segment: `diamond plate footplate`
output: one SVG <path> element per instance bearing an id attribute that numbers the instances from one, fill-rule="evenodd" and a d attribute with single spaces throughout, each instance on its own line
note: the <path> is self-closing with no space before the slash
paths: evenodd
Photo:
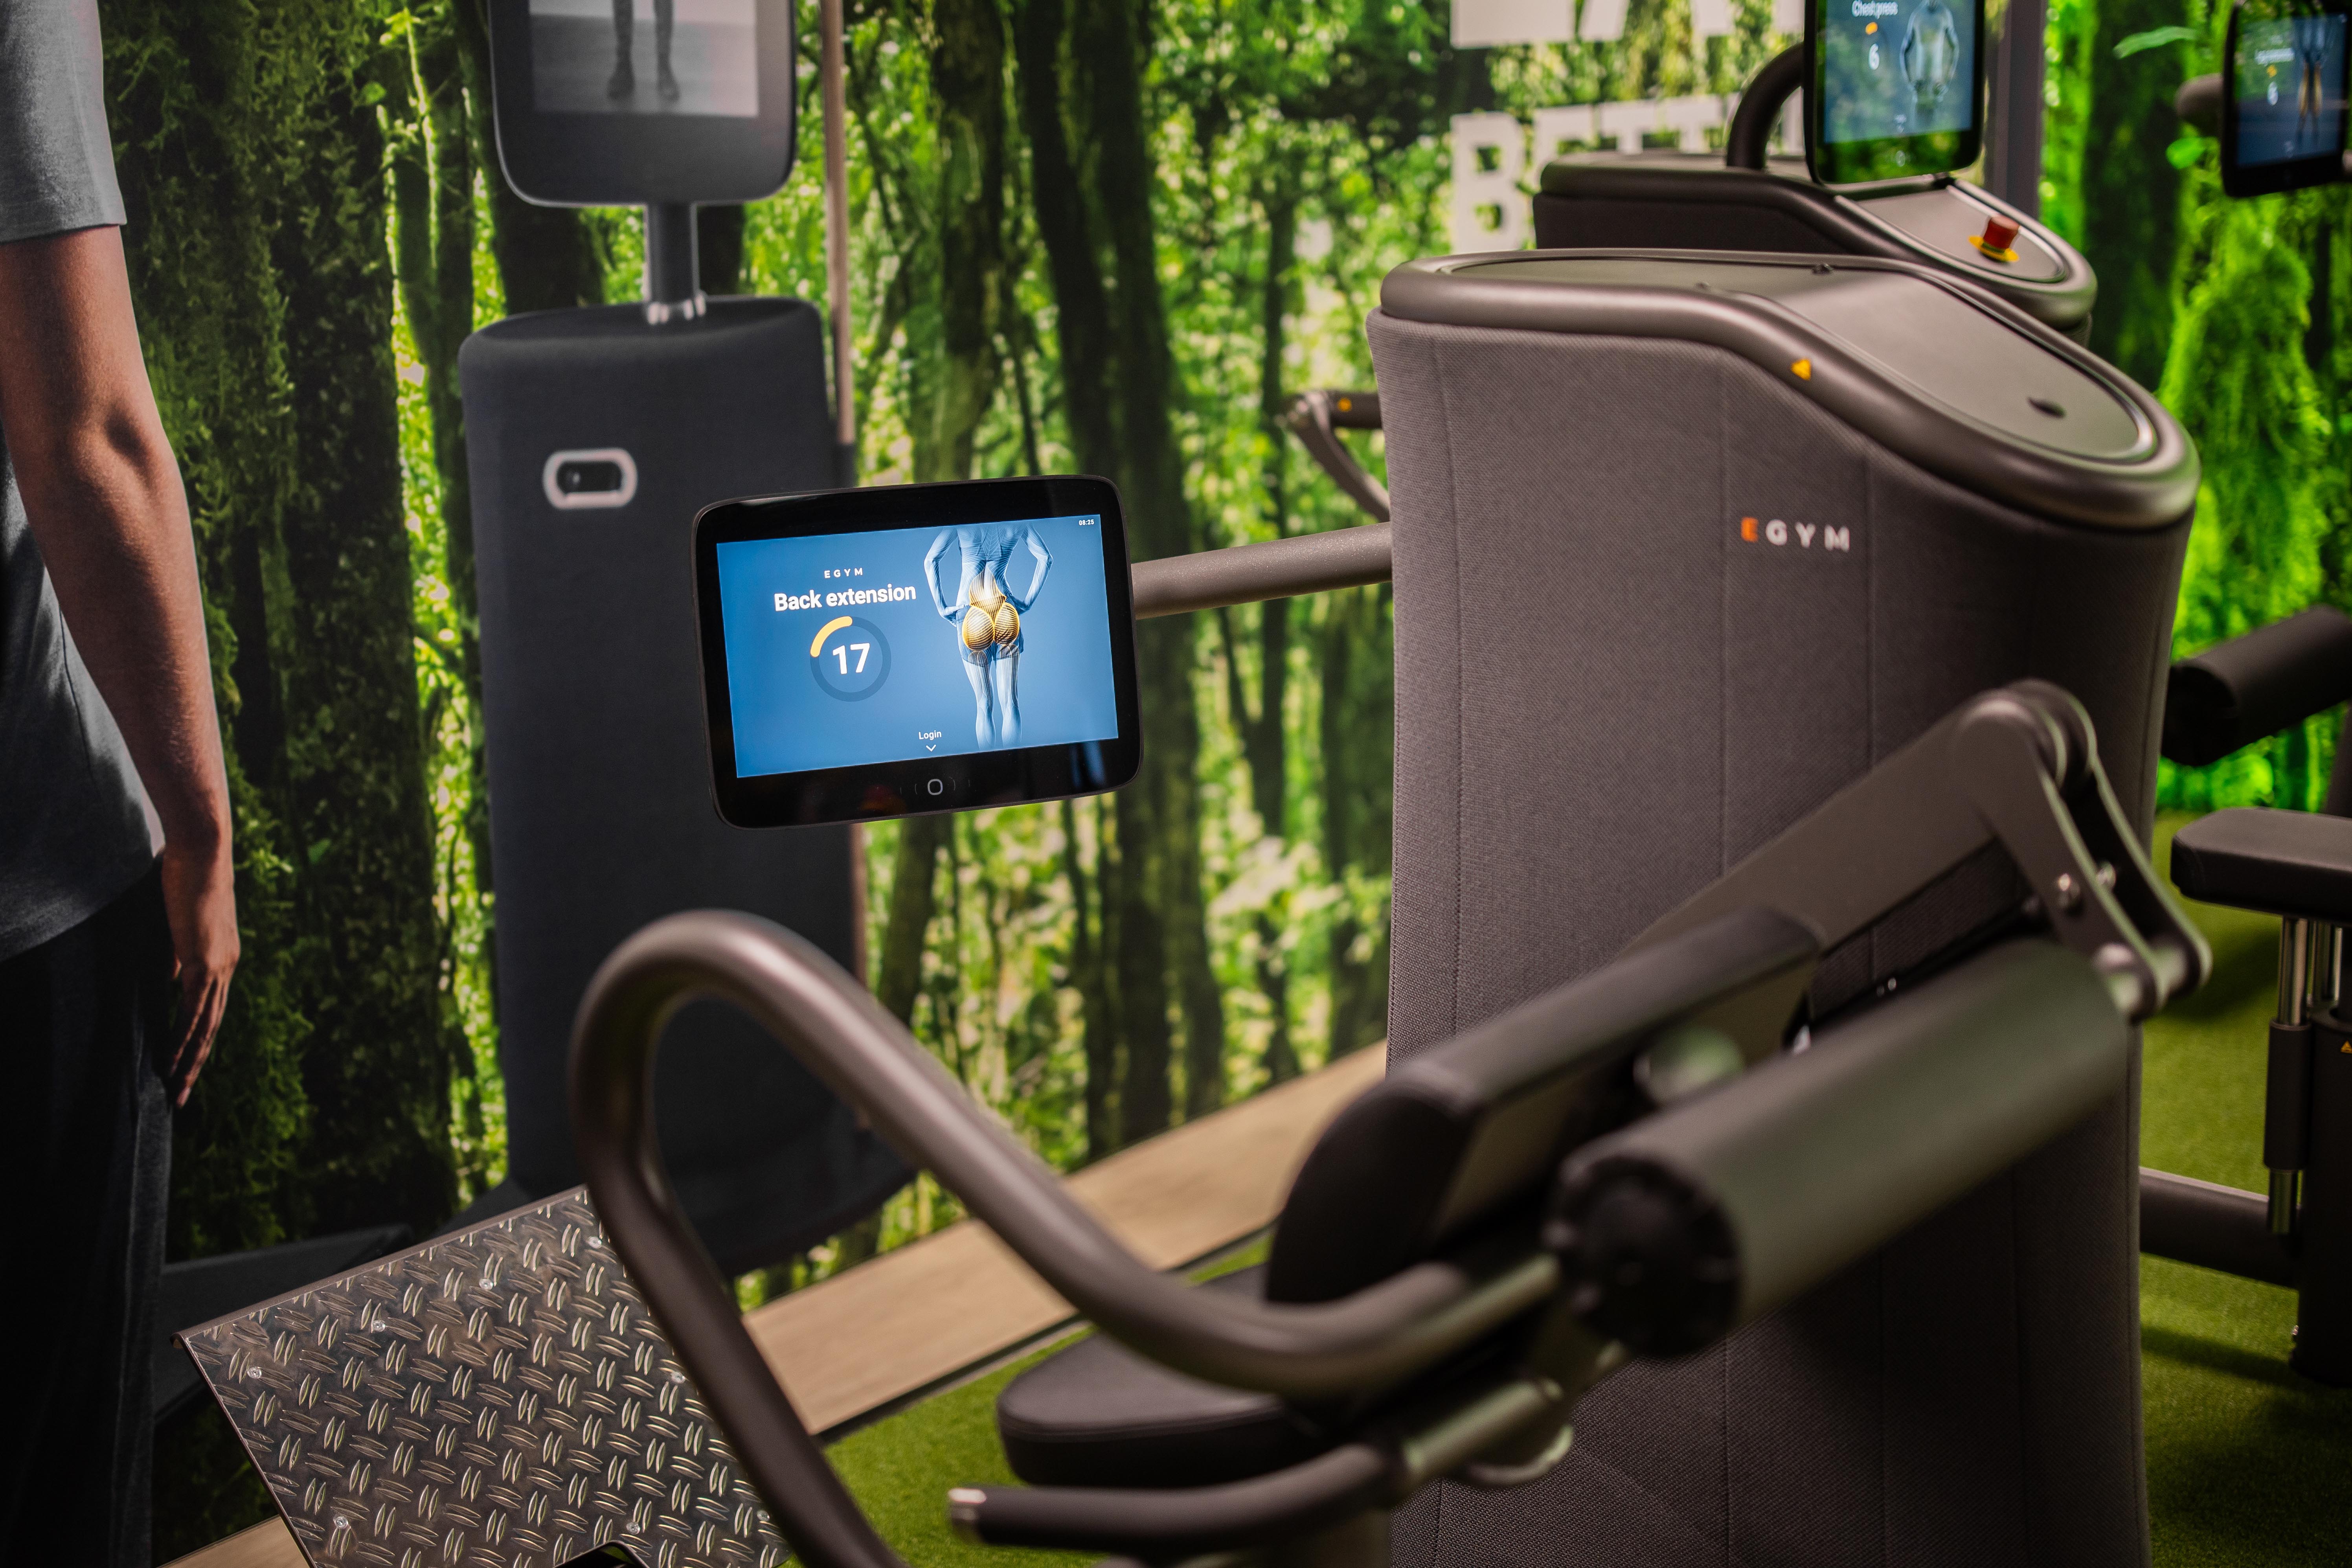
<path id="1" fill-rule="evenodd" d="M 181 1335 L 312 1564 L 405 1568 L 554 1568 L 604 1543 L 623 1544 L 647 1568 L 774 1568 L 787 1552 L 684 1368 L 622 1268 L 581 1188 Z"/>

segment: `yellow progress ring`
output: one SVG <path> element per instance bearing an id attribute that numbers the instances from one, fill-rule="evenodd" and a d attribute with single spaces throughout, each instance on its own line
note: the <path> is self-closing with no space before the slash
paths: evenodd
<path id="1" fill-rule="evenodd" d="M 835 630 L 851 626 L 854 618 L 846 616 L 842 616 L 830 620 L 819 630 L 810 646 L 810 656 L 814 658 L 820 655 L 823 643 Z"/>

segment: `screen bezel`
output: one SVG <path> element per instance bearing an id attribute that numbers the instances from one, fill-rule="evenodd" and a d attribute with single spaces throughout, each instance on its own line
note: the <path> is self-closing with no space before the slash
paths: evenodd
<path id="1" fill-rule="evenodd" d="M 698 641 L 713 795 L 722 820 L 747 828 L 874 820 L 1100 794 L 1133 779 L 1141 756 L 1133 603 L 1124 519 L 1116 485 L 1097 477 L 1053 476 L 867 488 L 721 502 L 703 510 L 695 520 L 693 542 Z M 737 773 L 716 549 L 726 542 L 1006 522 L 1088 514 L 1100 518 L 1118 735 L 1102 741 L 953 754 L 741 778 Z M 944 787 L 935 797 L 927 787 L 936 778 Z"/>
<path id="2" fill-rule="evenodd" d="M 2242 165 L 2238 162 L 2240 133 L 2236 85 L 2241 25 L 2252 9 L 2247 0 L 2238 0 L 2231 9 L 2226 31 L 2221 74 L 2222 101 L 2220 132 L 2220 164 L 2224 195 L 2233 199 L 2345 182 L 2347 112 L 2338 110 L 2337 151 L 2300 159 Z M 2301 16 L 2347 15 L 2344 6 L 2286 5 L 2264 7 L 2259 20 L 2281 20 Z M 2347 100 L 2352 101 L 2352 37 L 2347 37 Z"/>
<path id="3" fill-rule="evenodd" d="M 548 205 L 632 205 L 757 201 L 780 189 L 793 162 L 797 117 L 793 6 L 782 0 L 755 0 L 760 111 L 755 117 L 541 112 L 534 104 L 528 0 L 489 0 L 494 119 L 500 163 L 509 184 L 529 202 Z"/>
<path id="4" fill-rule="evenodd" d="M 1827 185 L 1856 185 L 1949 174 L 1975 164 L 1982 153 L 1985 116 L 1988 40 L 1985 0 L 1973 0 L 1974 47 L 1971 50 L 1970 124 L 1967 129 L 1833 143 L 1826 139 L 1825 50 L 1820 46 L 1829 6 L 1842 0 L 1811 0 L 1806 8 L 1805 62 L 1805 151 L 1809 171 L 1816 182 Z"/>

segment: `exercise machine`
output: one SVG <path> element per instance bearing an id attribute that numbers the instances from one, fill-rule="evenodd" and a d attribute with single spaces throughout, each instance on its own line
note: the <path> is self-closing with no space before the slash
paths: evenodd
<path id="1" fill-rule="evenodd" d="M 1937 171 L 1840 187 L 1814 179 L 1807 162 L 1824 146 L 1821 120 L 1854 94 L 1820 80 L 1812 41 L 1786 50 L 1760 68 L 1740 96 L 1720 160 L 1671 149 L 1576 153 L 1546 163 L 1533 205 L 1538 248 L 1731 251 L 1876 258 L 1911 263 L 1986 289 L 2047 328 L 2085 342 L 2098 287 L 2086 259 L 2055 232 L 1993 194 Z M 1359 507 L 1378 521 L 1388 518 L 1388 492 L 1348 447 L 1339 432 L 1381 428 L 1381 400 L 1377 391 L 1311 390 L 1295 398 L 1286 421 L 1314 460 Z M 1768 140 L 1790 100 L 1811 81 L 1810 104 L 1829 106 L 1806 114 L 1806 158 L 1769 155 Z"/>
<path id="2" fill-rule="evenodd" d="M 662 1019 L 689 996 L 726 998 L 844 1093 L 1104 1331 L 1017 1378 L 998 1405 L 1007 1454 L 1031 1488 L 956 1488 L 946 1500 L 958 1531 L 985 1544 L 1097 1551 L 1147 1563 L 1385 1563 L 1391 1509 L 1445 1477 L 1500 1493 L 1542 1481 L 1568 1455 L 1578 1400 L 1635 1357 L 1686 1356 L 1772 1313 L 2095 1111 L 2128 1080 L 2133 1022 L 2202 980 L 2209 955 L 2155 879 L 2100 768 L 2086 714 L 2058 689 L 2032 682 L 1981 695 L 1648 931 L 1617 962 L 1428 1049 L 1350 1108 L 1320 1139 L 1291 1188 L 1264 1269 L 1191 1290 L 1129 1256 L 854 983 L 807 943 L 761 921 L 718 912 L 675 916 L 630 939 L 601 970 L 583 1005 L 573 1064 L 576 1126 L 595 1209 L 784 1539 L 814 1568 L 894 1568 L 900 1561 L 864 1521 L 769 1373 L 665 1181 L 646 1094 Z M 1806 994 L 1823 956 L 1980 853 L 2001 853 L 2032 898 L 1899 996 L 1801 1032 Z"/>
<path id="3" fill-rule="evenodd" d="M 704 1541 L 842 1563 L 876 1551 L 772 1385 L 729 1369 L 740 1331 L 648 1142 L 645 1093 L 657 1026 L 703 984 L 788 1028 L 800 1057 L 1113 1331 L 1184 1373 L 1241 1382 L 1258 1434 L 1309 1415 L 1315 1452 L 1257 1475 L 1141 1497 L 1125 1482 L 960 1499 L 973 1532 L 1180 1556 L 1227 1539 L 1338 1561 L 1371 1561 L 1395 1502 L 1394 1560 L 1478 1560 L 1530 1535 L 1606 1556 L 1619 1527 L 1678 1540 L 1693 1524 L 1580 1509 L 1580 1489 L 1612 1474 L 1655 1491 L 1627 1444 L 1660 1429 L 1686 1436 L 1654 1458 L 1701 1510 L 1717 1479 L 1765 1500 L 1741 1530 L 1847 1529 L 1851 1509 L 1938 1536 L 1922 1560 L 2018 1560 L 2012 1530 L 2129 1561 L 2140 1523 L 2130 1317 L 2130 1020 L 2201 974 L 2205 960 L 2135 860 L 2151 782 L 2147 746 L 2195 460 L 2162 413 L 2064 342 L 1914 267 L 1719 258 L 1701 275 L 1634 256 L 1603 274 L 1512 277 L 1435 263 L 1394 278 L 1373 338 L 1391 391 L 1400 521 L 1135 567 L 1139 616 L 1395 577 L 1400 672 L 1395 1083 L 1328 1142 L 1260 1289 L 1189 1293 L 1118 1258 L 824 959 L 767 927 L 687 916 L 615 959 L 588 1014 L 590 1134 L 593 1207 L 573 1194 L 188 1336 L 305 1544 L 415 1539 L 425 1493 L 372 1490 L 399 1463 L 436 1466 L 436 1502 L 474 1485 L 510 1542 L 623 1542 L 647 1559 Z M 2124 447 L 2066 455 L 1956 416 L 1952 365 L 2019 395 L 2066 398 L 2087 443 L 2121 420 Z M 1822 330 L 1843 281 L 1962 312 L 1867 369 Z M 1089 1448 L 1134 1458 L 1136 1433 L 1055 1427 L 1053 1378 L 1010 1402 L 1012 1443 L 1040 1479 Z M 1650 1235 L 1643 1215 L 1667 1216 L 1660 1246 L 1714 1237 L 1682 1288 L 1629 1300 L 1610 1289 Z M 1856 1297 L 1889 1296 L 1908 1382 L 1873 1383 L 1877 1339 L 1853 1333 Z M 2055 1474 L 2048 1518 L 1983 1506 L 1979 1491 L 2029 1463 Z M 1692 897 L 1876 763 L 1872 781 L 1696 906 Z M 1762 1154 L 1838 1147 L 1821 1188 L 1770 1218 L 1793 1169 Z M 1897 1415 L 1864 1481 L 1822 1435 Z M 1726 416 L 1701 447 L 1659 410 L 1696 385 Z M 1318 1235 L 1412 1242 L 1394 1263 L 1312 1258 Z M 1385 1205 L 1464 1194 L 1456 1226 L 1357 1205 L 1377 1177 Z M 1609 386 L 1621 424 L 1546 418 L 1577 385 Z M 2067 681 L 2085 705 L 2029 685 L 1939 719 L 1977 688 L 2038 676 Z M 1444 1169 L 1408 1161 L 1381 1125 L 1432 1126 Z M 1486 1548 L 1448 1539 L 1432 1504 L 1443 1489 L 1447 1520 L 1492 1521 Z M 2089 761 L 2092 726 L 2116 736 L 2111 799 Z M 1560 1157 L 1589 1143 L 1591 1185 L 1560 1186 Z M 1748 1387 L 1762 1404 L 1708 1410 L 1706 1388 Z M 2006 784 L 1973 795 L 1979 744 Z M 2063 1400 L 2019 1366 L 2065 1366 Z M 596 1270 L 607 1230 L 631 1268 Z M 1285 1300 L 1299 1268 L 1328 1300 Z M 1634 1338 L 1678 1360 L 1624 1359 Z"/>
<path id="4" fill-rule="evenodd" d="M 1548 162 L 1533 205 L 1537 246 L 1541 248 L 1637 247 L 1874 257 L 1930 266 L 1990 290 L 2047 326 L 2084 342 L 2096 296 L 2096 275 L 2076 249 L 2038 220 L 1985 189 L 1938 172 L 1840 188 L 1814 180 L 1790 160 L 1767 158 L 1767 139 L 1788 100 L 1809 81 L 1809 45 L 1799 45 L 1769 61 L 1748 84 L 1729 126 L 1722 163 L 1671 153 L 1582 153 Z M 1819 121 L 1808 114 L 1809 142 Z"/>

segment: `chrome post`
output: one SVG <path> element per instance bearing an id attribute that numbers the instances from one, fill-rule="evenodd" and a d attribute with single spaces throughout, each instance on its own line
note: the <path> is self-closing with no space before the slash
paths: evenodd
<path id="1" fill-rule="evenodd" d="M 2341 942 L 2341 928 L 2297 917 L 2282 917 L 2278 969 L 2278 1010 L 2273 1035 L 2274 1042 L 2281 1029 L 2308 1031 L 2311 1013 L 2334 1002 Z M 2269 1233 L 2280 1238 L 2292 1238 L 2296 1227 L 2301 1170 L 2298 1166 L 2273 1166 L 2268 1173 L 2266 1218 Z M 2283 1068 L 2275 1047 L 2271 1070 L 2273 1077 Z"/>
<path id="2" fill-rule="evenodd" d="M 2315 922 L 2299 917 L 2282 918 L 2278 970 L 2278 1008 L 2276 1021 L 2284 1027 L 2299 1026 L 2308 1022 L 2307 1001 Z"/>

